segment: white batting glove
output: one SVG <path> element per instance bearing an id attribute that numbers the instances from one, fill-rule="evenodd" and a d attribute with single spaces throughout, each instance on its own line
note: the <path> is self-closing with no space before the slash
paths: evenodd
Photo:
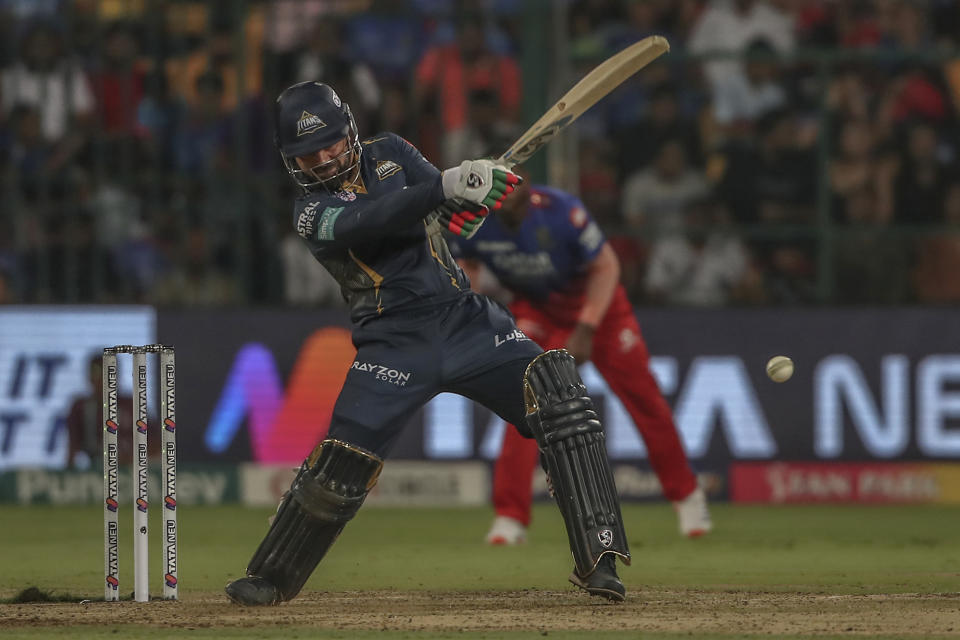
<path id="1" fill-rule="evenodd" d="M 458 198 L 481 205 L 489 209 L 498 209 L 506 196 L 514 190 L 514 186 L 523 180 L 507 168 L 492 161 L 492 160 L 466 160 L 459 166 L 442 172 L 442 185 L 445 198 Z"/>

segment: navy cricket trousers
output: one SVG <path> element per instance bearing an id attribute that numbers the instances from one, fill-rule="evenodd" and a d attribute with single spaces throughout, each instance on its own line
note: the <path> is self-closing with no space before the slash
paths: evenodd
<path id="1" fill-rule="evenodd" d="M 404 313 L 399 311 L 354 328 L 353 341 L 358 351 L 334 408 L 328 436 L 361 447 L 385 458 L 410 416 L 441 391 L 456 393 L 478 402 L 521 430 L 526 430 L 522 377 L 527 366 L 543 350 L 518 330 L 509 311 L 487 297 L 466 291 L 451 304 Z"/>

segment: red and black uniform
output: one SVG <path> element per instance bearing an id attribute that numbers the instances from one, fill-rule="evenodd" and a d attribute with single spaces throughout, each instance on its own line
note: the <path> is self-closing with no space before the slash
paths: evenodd
<path id="1" fill-rule="evenodd" d="M 521 330 L 544 350 L 563 348 L 578 321 L 583 304 L 589 266 L 598 257 L 606 241 L 600 229 L 576 197 L 555 189 L 535 185 L 532 189 L 527 214 L 517 230 L 509 227 L 493 214 L 470 240 L 457 239 L 460 257 L 482 261 L 515 296 L 511 309 Z M 658 476 L 666 498 L 676 501 L 686 498 L 697 486 L 668 407 L 649 368 L 649 354 L 624 288 L 618 284 L 611 302 L 594 334 L 592 362 L 632 417 L 646 445 L 651 466 Z M 537 463 L 536 441 L 523 438 L 513 429 L 506 429 L 502 451 L 494 469 L 494 504 L 498 516 L 506 516 L 529 525 L 532 496 L 530 479 Z"/>

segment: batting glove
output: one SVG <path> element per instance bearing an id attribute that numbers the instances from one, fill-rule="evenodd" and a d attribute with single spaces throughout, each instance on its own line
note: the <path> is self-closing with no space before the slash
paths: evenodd
<path id="1" fill-rule="evenodd" d="M 481 205 L 489 209 L 499 209 L 504 198 L 514 190 L 514 185 L 521 183 L 521 178 L 506 167 L 486 159 L 464 161 L 460 166 L 446 170 L 442 174 L 443 193 L 446 198 L 457 198 Z"/>
<path id="2" fill-rule="evenodd" d="M 437 222 L 445 229 L 455 235 L 465 239 L 471 238 L 479 229 L 489 212 L 486 207 L 461 199 L 454 198 L 444 202 L 432 212 L 436 217 Z"/>

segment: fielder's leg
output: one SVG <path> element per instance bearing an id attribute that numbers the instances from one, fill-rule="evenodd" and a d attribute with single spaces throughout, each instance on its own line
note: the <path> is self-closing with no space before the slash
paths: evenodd
<path id="1" fill-rule="evenodd" d="M 669 406 L 661 393 L 649 367 L 649 354 L 631 305 L 620 288 L 597 333 L 594 343 L 593 363 L 629 413 L 647 448 L 649 462 L 659 480 L 666 498 L 672 501 L 677 512 L 681 535 L 696 537 L 709 532 L 712 526 L 704 492 L 697 487 L 697 479 L 691 468 L 682 444 Z"/>
<path id="2" fill-rule="evenodd" d="M 590 593 L 620 602 L 625 598 L 625 589 L 616 572 L 615 559 L 618 555 L 628 565 L 630 556 L 617 493 L 606 452 L 603 430 L 577 371 L 574 359 L 565 350 L 550 350 L 535 358 L 526 369 L 524 387 L 528 424 L 539 446 L 566 527 L 575 565 L 570 581 Z"/>
<path id="3" fill-rule="evenodd" d="M 337 440 L 328 439 L 321 442 L 303 464 L 289 491 L 285 494 L 270 529 L 249 563 L 245 577 L 229 583 L 225 591 L 232 601 L 245 605 L 272 605 L 295 597 L 349 520 L 353 518 L 377 480 L 383 463 L 379 457 L 363 449 Z"/>

